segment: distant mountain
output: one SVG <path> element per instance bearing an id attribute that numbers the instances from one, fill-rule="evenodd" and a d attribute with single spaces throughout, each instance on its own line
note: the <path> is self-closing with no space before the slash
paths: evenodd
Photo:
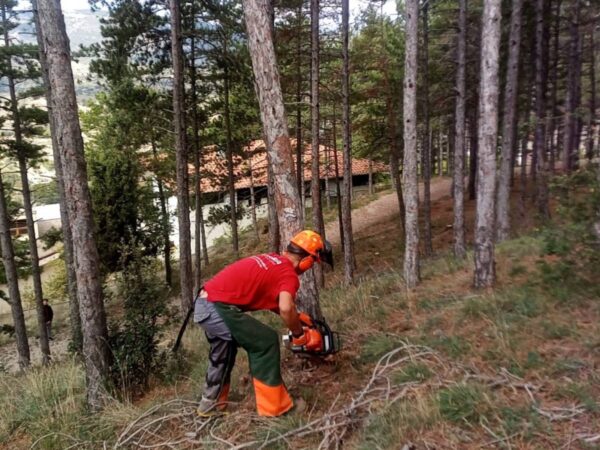
<path id="1" fill-rule="evenodd" d="M 80 10 L 70 10 L 64 11 L 65 22 L 71 45 L 71 51 L 77 51 L 82 44 L 86 46 L 101 41 L 102 38 L 100 28 L 100 19 L 106 16 L 106 12 L 102 11 L 96 12 L 92 12 L 88 9 L 82 9 Z M 20 15 L 21 21 L 21 25 L 12 32 L 17 35 L 19 39 L 25 42 L 35 42 L 35 38 L 32 34 L 33 30 L 32 21 L 32 13 L 24 13 Z"/>
<path id="2" fill-rule="evenodd" d="M 68 10 L 64 11 L 65 22 L 72 52 L 77 52 L 81 46 L 88 46 L 92 44 L 100 42 L 102 39 L 100 28 L 100 19 L 108 14 L 104 11 L 92 12 L 88 9 L 81 9 L 79 10 Z M 77 61 L 72 63 L 78 99 L 79 103 L 85 103 L 85 101 L 94 96 L 99 89 L 98 85 L 94 82 L 88 80 L 89 68 L 89 58 L 78 58 Z M 21 42 L 35 43 L 36 40 L 33 34 L 32 13 L 25 13 L 20 16 L 21 24 L 12 32 Z M 5 90 L 4 85 L 0 90 Z"/>

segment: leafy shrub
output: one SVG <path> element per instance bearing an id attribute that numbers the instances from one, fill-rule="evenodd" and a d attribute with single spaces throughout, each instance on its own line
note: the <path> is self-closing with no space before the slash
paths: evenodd
<path id="1" fill-rule="evenodd" d="M 157 345 L 160 337 L 163 325 L 160 321 L 161 317 L 166 314 L 166 286 L 156 274 L 160 270 L 156 262 L 136 254 L 129 258 L 129 263 L 117 277 L 116 298 L 123 302 L 124 316 L 119 324 L 112 324 L 110 336 L 110 342 L 113 352 L 114 362 L 112 366 L 112 376 L 115 384 L 125 390 L 133 394 L 147 387 L 150 376 L 156 372 L 162 358 Z"/>

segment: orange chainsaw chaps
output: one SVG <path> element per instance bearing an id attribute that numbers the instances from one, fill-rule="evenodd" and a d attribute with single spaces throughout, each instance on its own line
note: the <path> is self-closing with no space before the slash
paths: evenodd
<path id="1" fill-rule="evenodd" d="M 223 411 L 227 409 L 228 396 L 229 394 L 230 388 L 230 384 L 225 384 L 222 388 L 219 394 L 217 401 L 217 409 L 221 411 Z"/>
<path id="2" fill-rule="evenodd" d="M 257 411 L 260 416 L 274 417 L 279 416 L 290 410 L 293 406 L 292 400 L 286 388 L 283 384 L 276 386 L 271 386 L 267 385 L 255 378 L 253 378 L 256 401 Z"/>

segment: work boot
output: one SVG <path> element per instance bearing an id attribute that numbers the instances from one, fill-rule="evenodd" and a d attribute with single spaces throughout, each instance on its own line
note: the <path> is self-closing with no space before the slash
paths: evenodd
<path id="1" fill-rule="evenodd" d="M 217 401 L 213 399 L 205 398 L 207 397 L 202 397 L 199 403 L 199 405 L 196 411 L 199 417 L 209 417 L 221 413 L 217 407 Z"/>

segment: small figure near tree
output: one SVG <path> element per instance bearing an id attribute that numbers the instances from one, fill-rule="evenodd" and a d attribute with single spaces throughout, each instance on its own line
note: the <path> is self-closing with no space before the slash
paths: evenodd
<path id="1" fill-rule="evenodd" d="M 315 262 L 324 261 L 332 265 L 332 253 L 330 244 L 313 231 L 306 230 L 294 235 L 283 254 L 273 253 L 252 256 L 241 259 L 225 268 L 206 283 L 195 301 L 194 310 L 194 321 L 205 331 L 210 347 L 209 363 L 204 389 L 198 410 L 199 416 L 205 416 L 225 407 L 229 391 L 231 374 L 235 361 L 238 345 L 248 352 L 258 414 L 262 416 L 279 416 L 293 408 L 293 402 L 282 380 L 280 369 L 279 337 L 277 332 L 244 312 L 250 311 L 269 310 L 279 314 L 291 333 L 292 346 L 310 346 L 313 335 L 305 328 L 296 307 L 296 295 L 300 286 L 299 275 L 311 269 Z"/>
<path id="2" fill-rule="evenodd" d="M 43 314 L 44 320 L 46 327 L 47 335 L 49 340 L 54 340 L 51 332 L 52 328 L 52 324 L 54 315 L 53 308 L 49 305 L 48 299 L 44 298 L 43 301 Z"/>

